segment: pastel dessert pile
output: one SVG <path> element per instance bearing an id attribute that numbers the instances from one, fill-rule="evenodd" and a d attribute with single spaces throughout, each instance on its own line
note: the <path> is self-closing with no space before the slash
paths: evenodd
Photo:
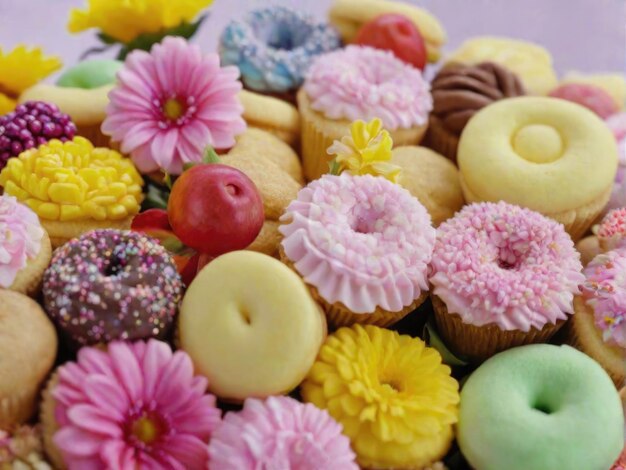
<path id="1" fill-rule="evenodd" d="M 439 21 L 424 9 L 391 0 L 334 0 L 327 21 L 287 7 L 262 7 L 231 21 L 221 34 L 218 51 L 208 51 L 190 39 L 205 22 L 210 0 L 151 1 L 149 7 L 122 0 L 90 0 L 86 8 L 72 10 L 68 29 L 73 33 L 95 28 L 106 47 L 118 49 L 117 60 L 85 60 L 64 70 L 55 84 L 41 82 L 62 65 L 36 48 L 20 46 L 0 57 L 0 469 L 356 470 L 361 469 L 463 470 L 617 470 L 626 468 L 625 431 L 626 371 L 626 80 L 618 74 L 556 76 L 550 53 L 539 45 L 507 37 L 474 37 L 445 54 L 446 33 Z"/>

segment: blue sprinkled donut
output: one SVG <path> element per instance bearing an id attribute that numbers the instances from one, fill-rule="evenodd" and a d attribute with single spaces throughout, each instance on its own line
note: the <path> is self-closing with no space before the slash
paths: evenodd
<path id="1" fill-rule="evenodd" d="M 280 93 L 295 90 L 302 84 L 306 72 L 313 59 L 317 56 L 337 49 L 341 44 L 339 35 L 329 24 L 317 21 L 306 13 L 295 11 L 285 7 L 275 6 L 249 12 L 244 21 L 232 21 L 223 32 L 220 39 L 220 57 L 223 65 L 236 65 L 240 70 L 243 81 L 247 88 L 261 92 L 273 92 Z"/>

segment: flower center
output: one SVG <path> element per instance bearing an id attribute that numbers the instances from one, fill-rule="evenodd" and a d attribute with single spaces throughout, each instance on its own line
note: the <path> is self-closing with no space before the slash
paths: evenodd
<path id="1" fill-rule="evenodd" d="M 168 98 L 163 105 L 163 112 L 166 117 L 171 121 L 175 121 L 182 117 L 185 112 L 185 105 L 175 98 Z"/>
<path id="2" fill-rule="evenodd" d="M 158 440 L 165 432 L 165 425 L 162 419 L 157 414 L 143 414 L 132 423 L 130 431 L 132 435 L 142 443 L 149 445 Z"/>

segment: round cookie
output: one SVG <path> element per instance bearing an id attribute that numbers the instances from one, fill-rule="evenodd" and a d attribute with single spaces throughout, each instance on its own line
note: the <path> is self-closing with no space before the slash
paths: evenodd
<path id="1" fill-rule="evenodd" d="M 617 459 L 624 445 L 624 419 L 620 398 L 610 378 L 598 364 L 586 355 L 570 347 L 543 344 L 520 347 L 498 354 L 486 362 L 469 377 L 462 390 L 458 431 L 458 441 L 462 452 L 472 467 L 478 470 L 528 470 L 607 469 Z"/>
<path id="2" fill-rule="evenodd" d="M 243 117 L 250 128 L 258 128 L 266 131 L 274 135 L 291 146 L 296 146 L 300 135 L 300 117 L 297 108 L 291 104 L 280 99 L 245 90 L 239 92 L 239 98 L 244 108 Z"/>
<path id="3" fill-rule="evenodd" d="M 321 310 L 311 297 L 303 281 L 285 265 L 266 255 L 249 251 L 237 251 L 220 256 L 203 268 L 188 288 L 181 307 L 178 329 L 180 347 L 191 356 L 196 371 L 209 379 L 210 391 L 226 401 L 241 401 L 248 397 L 263 397 L 290 392 L 303 380 L 313 363 L 326 335 L 326 320 Z"/>
<path id="4" fill-rule="evenodd" d="M 594 113 L 576 104 L 555 98 L 533 97 L 521 97 L 499 101 L 479 111 L 469 122 L 462 133 L 457 156 L 465 200 L 471 202 L 502 200 L 534 210 L 563 223 L 572 238 L 577 239 L 583 235 L 608 201 L 617 169 L 617 147 L 610 129 Z"/>
<path id="5" fill-rule="evenodd" d="M 28 420 L 36 409 L 39 390 L 55 362 L 57 350 L 57 337 L 54 327 L 42 309 L 35 301 L 24 295 L 5 289 L 0 289 L 0 359 L 0 429 L 9 429 Z"/>
<path id="6" fill-rule="evenodd" d="M 425 147 L 413 146 L 403 146 L 393 149 L 391 162 L 402 168 L 398 183 L 405 188 L 425 206 L 431 216 L 433 224 L 436 227 L 442 222 L 451 217 L 462 208 L 464 201 L 457 168 L 452 162 L 441 155 Z"/>
<path id="7" fill-rule="evenodd" d="M 57 86 L 68 88 L 73 88 L 92 89 L 115 83 L 117 72 L 123 67 L 123 62 L 115 60 L 100 59 L 90 60 L 82 61 L 62 74 L 57 81 Z"/>
<path id="8" fill-rule="evenodd" d="M 591 260 L 601 252 L 598 237 L 594 235 L 590 235 L 580 240 L 576 244 L 576 248 L 581 255 L 581 262 L 584 268 Z"/>

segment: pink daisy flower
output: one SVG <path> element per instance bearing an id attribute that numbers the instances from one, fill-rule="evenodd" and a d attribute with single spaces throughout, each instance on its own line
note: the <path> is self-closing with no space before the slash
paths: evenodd
<path id="1" fill-rule="evenodd" d="M 192 361 L 186 353 L 179 351 L 174 353 L 166 343 L 154 340 L 131 343 L 119 342 L 110 343 L 106 352 L 89 346 L 79 351 L 77 361 L 62 366 L 59 371 L 59 383 L 51 392 L 56 401 L 55 417 L 60 428 L 53 437 L 69 470 L 106 468 L 126 470 L 145 469 L 198 469 L 206 467 L 208 457 L 207 444 L 212 433 L 220 421 L 220 412 L 215 405 L 215 397 L 206 393 L 208 382 L 204 377 L 194 377 Z"/>
<path id="2" fill-rule="evenodd" d="M 238 81 L 239 72 L 236 67 L 220 67 L 220 59 L 216 53 L 203 55 L 199 47 L 191 44 L 179 37 L 166 37 L 161 44 L 155 44 L 149 53 L 137 50 L 131 53 L 126 60 L 124 68 L 118 72 L 116 86 L 109 94 L 110 102 L 106 110 L 107 116 L 102 125 L 102 132 L 110 136 L 113 141 L 120 142 L 122 153 L 130 154 L 138 169 L 145 173 L 161 169 L 171 174 L 181 174 L 184 163 L 201 161 L 204 148 L 208 145 L 217 148 L 228 148 L 235 144 L 235 136 L 245 131 L 246 125 L 242 117 L 243 108 L 237 96 L 243 85 Z"/>
<path id="3" fill-rule="evenodd" d="M 354 454 L 350 447 L 349 439 L 342 433 L 342 426 L 338 423 L 324 410 L 318 409 L 314 405 L 300 403 L 290 397 L 268 397 L 265 401 L 252 398 L 247 399 L 241 412 L 229 412 L 214 434 L 209 445 L 209 470 L 230 470 L 287 469 L 310 470 L 358 470 Z"/>

